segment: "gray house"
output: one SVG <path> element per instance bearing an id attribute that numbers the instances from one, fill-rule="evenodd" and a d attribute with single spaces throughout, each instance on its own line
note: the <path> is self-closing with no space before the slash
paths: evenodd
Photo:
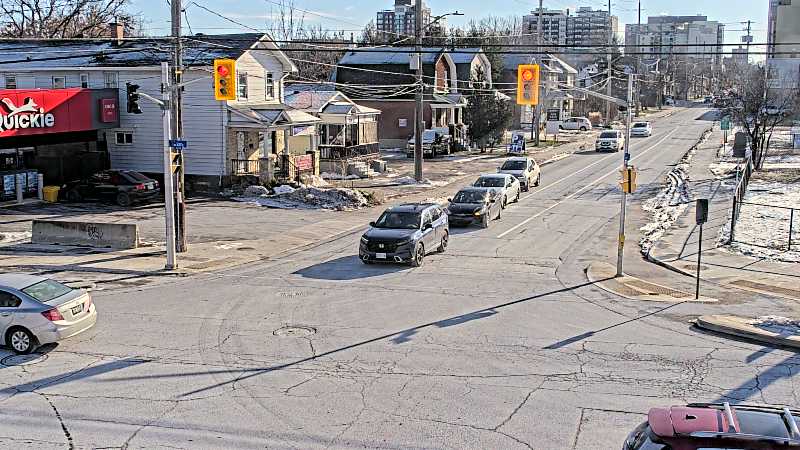
<path id="1" fill-rule="evenodd" d="M 236 34 L 232 35 L 200 35 L 187 39 L 186 48 L 184 81 L 190 82 L 183 91 L 184 113 L 184 138 L 188 143 L 185 155 L 187 185 L 200 189 L 224 184 L 238 175 L 258 175 L 262 161 L 279 161 L 281 155 L 305 157 L 306 153 L 316 151 L 316 125 L 321 120 L 312 115 L 289 107 L 284 103 L 284 77 L 298 70 L 266 34 Z M 35 165 L 39 155 L 68 157 L 77 148 L 86 148 L 101 154 L 105 167 L 134 170 L 154 175 L 163 174 L 163 152 L 162 115 L 159 107 L 143 99 L 139 101 L 143 114 L 126 113 L 125 83 L 137 84 L 140 92 L 156 97 L 161 95 L 161 62 L 170 59 L 168 38 L 126 40 L 121 38 L 105 41 L 23 42 L 5 41 L 0 44 L 0 51 L 18 58 L 20 63 L 0 65 L 0 95 L 27 98 L 41 96 L 44 103 L 67 92 L 110 90 L 117 114 L 116 120 L 93 127 L 82 126 L 79 133 L 69 129 L 48 129 L 39 134 L 22 137 L 0 134 L 0 149 L 33 154 L 20 160 L 28 165 Z M 215 101 L 213 93 L 212 66 L 214 58 L 231 58 L 237 61 L 237 100 L 228 102 Z M 61 174 L 63 179 L 82 175 L 79 170 Z M 63 149 L 65 141 L 70 143 L 73 150 Z"/>

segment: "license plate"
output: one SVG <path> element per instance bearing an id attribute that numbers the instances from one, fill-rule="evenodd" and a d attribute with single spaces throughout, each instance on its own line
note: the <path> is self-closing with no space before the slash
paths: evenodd
<path id="1" fill-rule="evenodd" d="M 71 313 L 74 315 L 80 314 L 83 310 L 84 306 L 85 305 L 81 304 L 71 308 Z"/>
<path id="2" fill-rule="evenodd" d="M 376 253 L 376 258 L 379 259 L 385 259 L 387 258 L 387 254 L 385 253 Z"/>
<path id="3" fill-rule="evenodd" d="M 153 183 L 147 183 L 146 186 L 147 189 L 150 190 L 154 189 L 154 187 L 155 187 Z"/>

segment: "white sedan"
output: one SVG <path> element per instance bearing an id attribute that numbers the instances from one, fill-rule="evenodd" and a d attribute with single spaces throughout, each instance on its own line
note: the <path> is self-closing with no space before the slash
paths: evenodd
<path id="1" fill-rule="evenodd" d="M 652 134 L 652 125 L 648 122 L 637 122 L 632 125 L 631 130 L 631 137 L 650 137 Z"/>
<path id="2" fill-rule="evenodd" d="M 498 199 L 501 203 L 501 205 L 504 209 L 510 201 L 518 202 L 521 195 L 521 185 L 519 181 L 514 175 L 498 173 L 496 174 L 486 174 L 479 177 L 473 185 L 475 187 L 486 189 L 493 193 L 493 198 Z"/>
<path id="3" fill-rule="evenodd" d="M 0 332 L 4 345 L 10 346 L 13 351 L 19 354 L 28 354 L 40 345 L 57 342 L 84 332 L 95 325 L 97 318 L 97 311 L 89 294 L 85 291 L 71 288 L 53 280 L 37 276 L 17 274 L 1 274 L 0 279 Z"/>

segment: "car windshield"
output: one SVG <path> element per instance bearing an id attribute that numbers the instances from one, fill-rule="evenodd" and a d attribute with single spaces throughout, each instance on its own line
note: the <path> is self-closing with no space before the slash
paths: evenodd
<path id="1" fill-rule="evenodd" d="M 399 212 L 385 211 L 375 223 L 375 228 L 398 229 L 419 229 L 420 225 L 421 214 L 412 212 Z"/>
<path id="2" fill-rule="evenodd" d="M 636 123 L 632 126 L 635 128 L 645 128 L 649 125 L 646 123 Z"/>
<path id="3" fill-rule="evenodd" d="M 603 132 L 602 134 L 601 132 L 600 138 L 617 138 L 617 132 Z"/>
<path id="4" fill-rule="evenodd" d="M 45 280 L 22 289 L 22 292 L 41 302 L 47 302 L 62 296 L 72 291 L 72 289 L 62 284 L 52 280 Z"/>
<path id="5" fill-rule="evenodd" d="M 525 170 L 527 163 L 526 161 L 518 160 L 515 160 L 511 161 L 506 161 L 501 168 L 501 170 Z"/>
<path id="6" fill-rule="evenodd" d="M 436 131 L 431 130 L 427 130 L 423 132 L 423 139 L 426 140 L 433 140 L 435 139 L 437 135 Z"/>
<path id="7" fill-rule="evenodd" d="M 486 198 L 486 193 L 477 191 L 459 191 L 453 199 L 453 203 L 483 203 Z"/>
<path id="8" fill-rule="evenodd" d="M 497 177 L 481 177 L 473 184 L 477 187 L 505 187 L 505 179 Z"/>

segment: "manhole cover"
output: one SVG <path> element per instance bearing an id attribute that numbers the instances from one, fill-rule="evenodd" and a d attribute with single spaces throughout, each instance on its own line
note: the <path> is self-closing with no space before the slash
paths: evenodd
<path id="1" fill-rule="evenodd" d="M 316 333 L 316 329 L 311 327 L 301 326 L 285 326 L 274 331 L 273 335 L 277 336 L 288 337 L 301 337 L 311 335 Z"/>
<path id="2" fill-rule="evenodd" d="M 41 354 L 33 353 L 32 354 L 22 355 L 13 355 L 7 356 L 1 359 L 0 362 L 3 366 L 11 367 L 14 366 L 23 366 L 37 364 L 44 361 L 49 357 L 45 354 Z"/>

